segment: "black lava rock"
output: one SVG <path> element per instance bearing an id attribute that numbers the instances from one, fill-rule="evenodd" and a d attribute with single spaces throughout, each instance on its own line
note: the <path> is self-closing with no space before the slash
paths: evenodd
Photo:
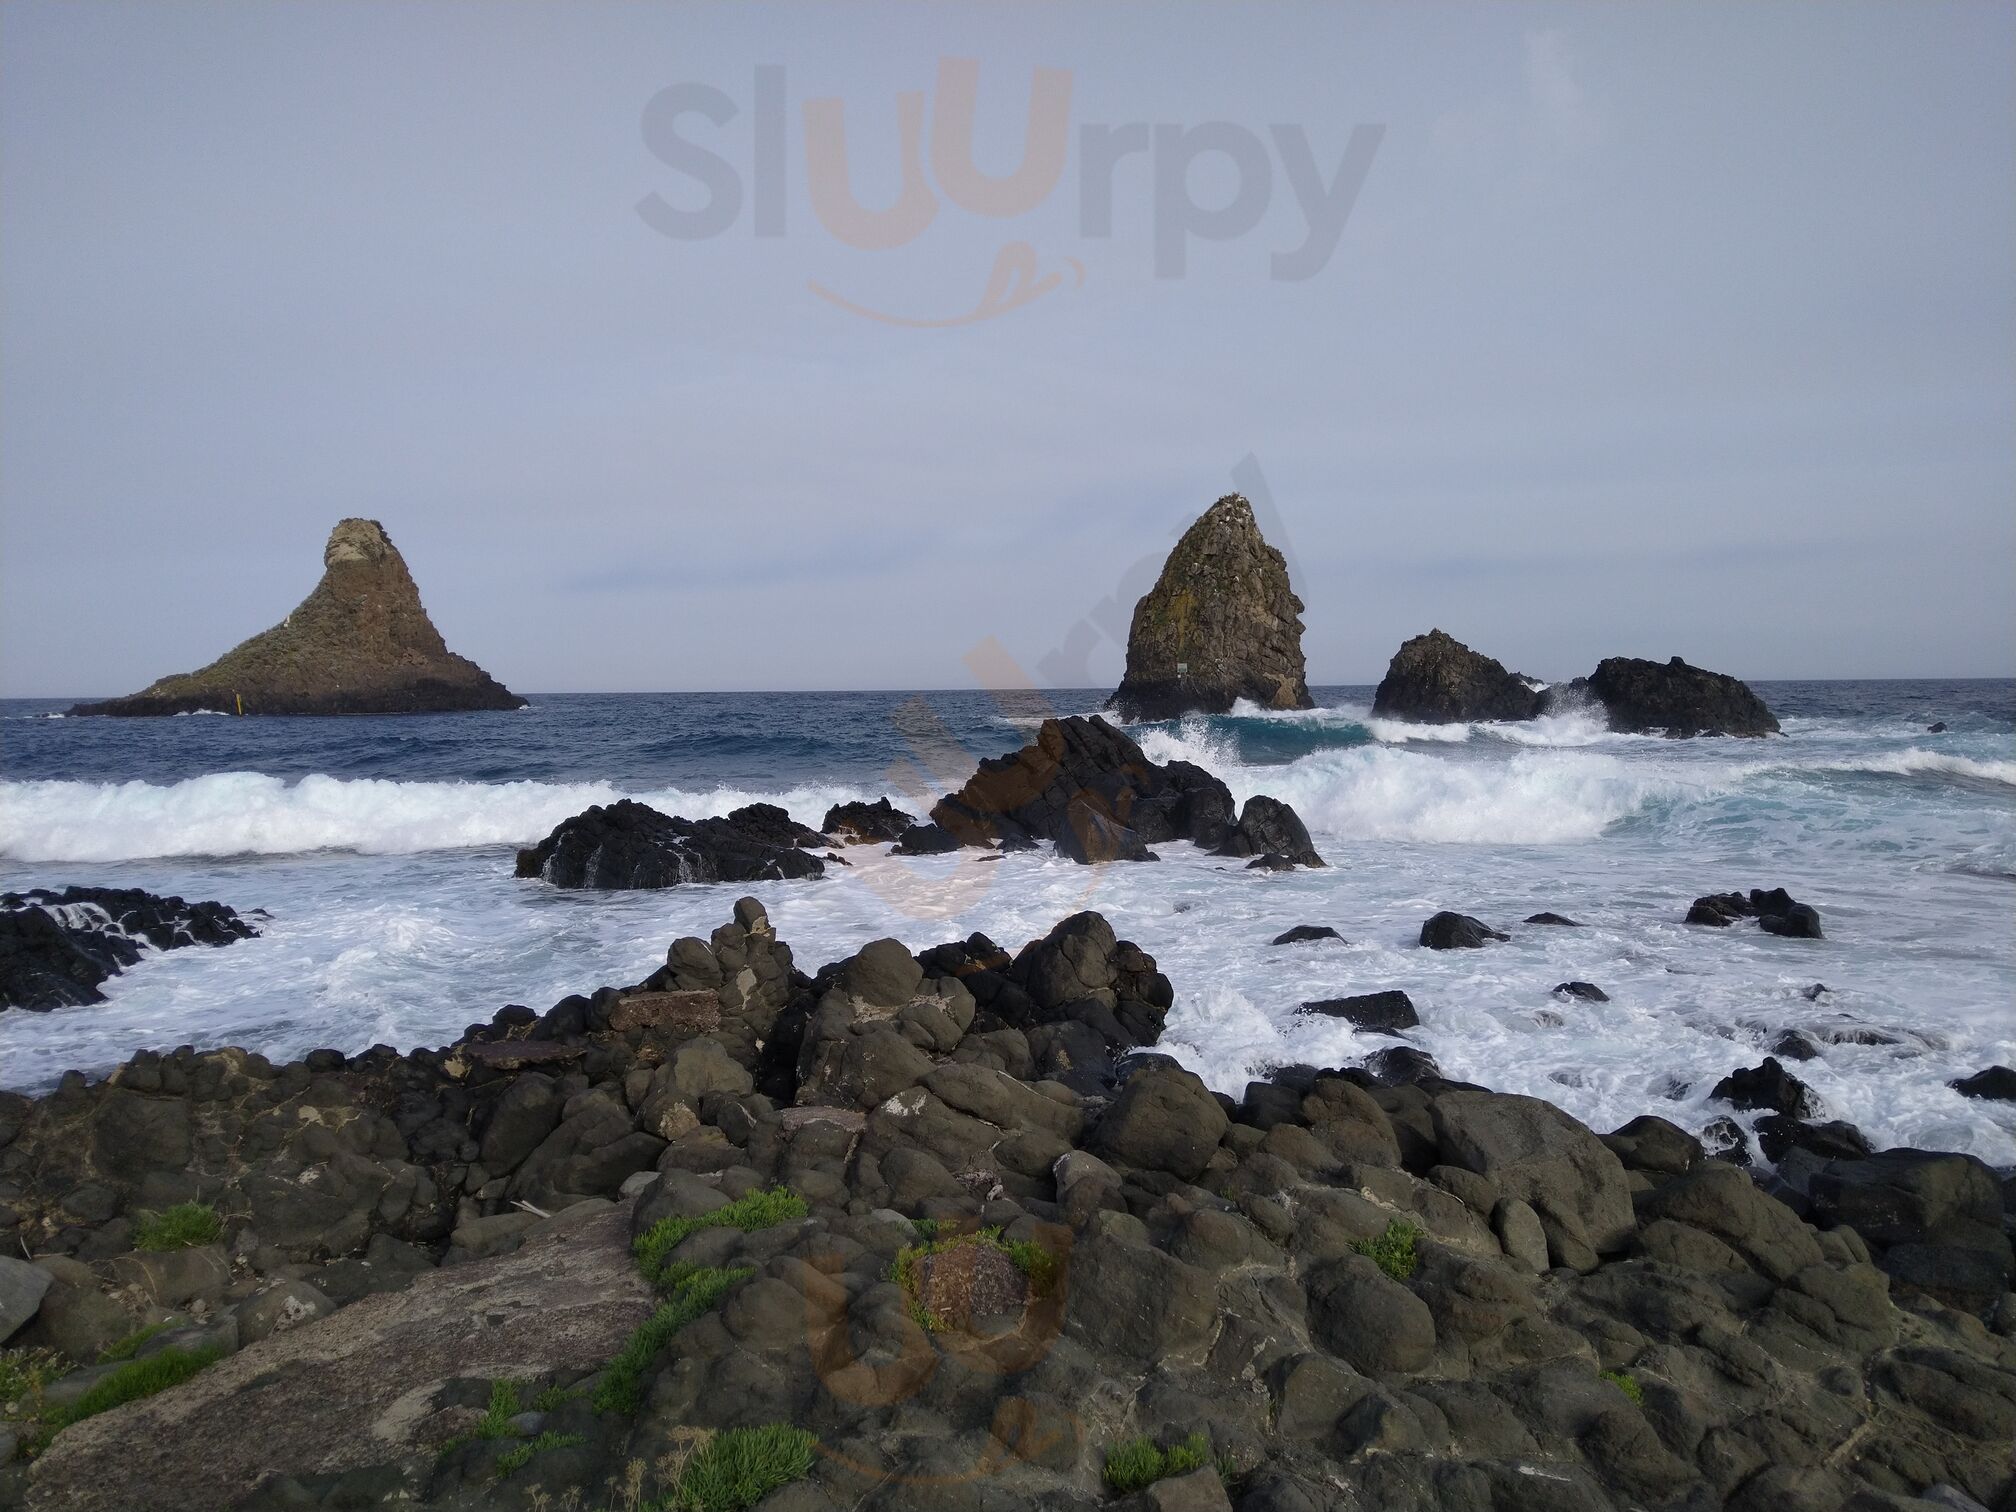
<path id="1" fill-rule="evenodd" d="M 1420 722 L 1445 723 L 1531 719 L 1541 710 L 1541 696 L 1522 678 L 1493 659 L 1472 650 L 1438 628 L 1402 643 L 1376 691 L 1372 711 L 1375 716 Z"/>
<path id="2" fill-rule="evenodd" d="M 1951 1088 L 1970 1098 L 2010 1102 L 2016 1102 L 2016 1069 L 1996 1064 L 1968 1077 L 1954 1080 L 1948 1083 Z"/>
<path id="3" fill-rule="evenodd" d="M 1773 1055 L 1797 1061 L 1805 1061 L 1817 1058 L 1821 1052 L 1810 1037 L 1798 1030 L 1786 1030 L 1775 1039 L 1770 1048 Z"/>
<path id="4" fill-rule="evenodd" d="M 624 799 L 606 806 L 597 805 L 561 823 L 542 843 L 518 853 L 515 875 L 522 878 L 539 878 L 558 886 L 603 889 L 653 889 L 698 882 L 777 880 L 823 876 L 824 862 L 801 847 L 826 844 L 824 836 L 796 824 L 782 808 L 767 804 L 751 804 L 724 817 L 694 821 L 667 815 L 634 800 Z"/>
<path id="5" fill-rule="evenodd" d="M 230 907 L 214 901 L 192 903 L 139 890 L 71 886 L 62 890 L 38 889 L 0 894 L 0 1006 L 42 1010 L 104 1001 L 100 983 L 137 962 L 147 947 L 164 950 L 196 945 L 221 946 L 259 933 Z"/>
<path id="6" fill-rule="evenodd" d="M 1755 1129 L 1760 1149 L 1767 1160 L 1776 1163 L 1793 1149 L 1801 1149 L 1823 1159 L 1860 1159 L 1871 1154 L 1871 1147 L 1866 1137 L 1852 1124 L 1844 1121 L 1810 1122 L 1782 1113 L 1770 1113 L 1757 1120 Z"/>
<path id="7" fill-rule="evenodd" d="M 1328 939 L 1343 941 L 1344 937 L 1331 926 L 1297 925 L 1274 938 L 1271 943 L 1276 946 Z"/>
<path id="8" fill-rule="evenodd" d="M 1705 735 L 1760 736 L 1779 733 L 1779 723 L 1759 697 L 1739 679 L 1689 665 L 1677 656 L 1665 664 L 1634 658 L 1607 658 L 1582 686 L 1604 706 L 1611 730 L 1685 737 Z"/>
<path id="9" fill-rule="evenodd" d="M 1596 985 L 1582 981 L 1568 981 L 1559 984 L 1552 989 L 1553 994 L 1560 997 L 1592 1002 L 1610 1002 L 1609 995 Z"/>
<path id="10" fill-rule="evenodd" d="M 892 854 L 913 856 L 949 853 L 960 848 L 956 838 L 937 824 L 911 824 L 902 831 L 892 850 Z"/>
<path id="11" fill-rule="evenodd" d="M 1774 1057 L 1767 1057 L 1759 1066 L 1736 1070 L 1716 1084 L 1710 1095 L 1743 1110 L 1764 1110 L 1801 1118 L 1810 1117 L 1819 1111 L 1819 1101 L 1808 1086 L 1790 1074 Z"/>
<path id="12" fill-rule="evenodd" d="M 1528 924 L 1561 927 L 1582 927 L 1577 921 L 1554 912 L 1541 912 L 1527 917 L 1523 922 Z"/>
<path id="13" fill-rule="evenodd" d="M 1396 1032 L 1417 1026 L 1420 1021 L 1412 1001 L 1404 991 L 1388 990 L 1375 993 L 1301 1003 L 1299 1011 L 1344 1019 L 1360 1029 L 1384 1032 Z"/>
<path id="14" fill-rule="evenodd" d="M 913 816 L 894 807 L 885 796 L 872 804 L 856 800 L 830 807 L 820 827 L 824 834 L 843 843 L 871 843 L 897 840 L 917 822 Z"/>
<path id="15" fill-rule="evenodd" d="M 1422 925 L 1418 944 L 1429 949 L 1481 948 L 1489 941 L 1506 941 L 1510 936 L 1495 930 L 1472 917 L 1445 910 L 1434 915 Z"/>

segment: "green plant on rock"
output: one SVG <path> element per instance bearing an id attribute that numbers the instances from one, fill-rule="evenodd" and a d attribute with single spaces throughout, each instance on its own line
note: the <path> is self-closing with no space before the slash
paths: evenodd
<path id="1" fill-rule="evenodd" d="M 808 1216 L 809 1208 L 804 1199 L 786 1187 L 756 1190 L 707 1214 L 671 1217 L 661 1220 L 633 1241 L 633 1253 L 646 1277 L 659 1282 L 670 1254 L 691 1235 L 704 1229 L 732 1227 L 751 1233 Z"/>
<path id="2" fill-rule="evenodd" d="M 224 1351 L 215 1345 L 192 1349 L 169 1348 L 123 1365 L 94 1384 L 75 1401 L 46 1413 L 43 1420 L 43 1442 L 64 1428 L 129 1402 L 139 1400 L 181 1384 L 221 1358 Z"/>
<path id="3" fill-rule="evenodd" d="M 1108 1488 L 1116 1495 L 1128 1495 L 1163 1479 L 1188 1473 L 1208 1465 L 1216 1465 L 1209 1440 L 1202 1432 L 1195 1432 L 1165 1450 L 1147 1436 L 1125 1441 L 1110 1448 L 1105 1457 L 1103 1475 Z M 1217 1465 L 1222 1479 L 1225 1466 Z"/>
<path id="4" fill-rule="evenodd" d="M 774 1491 L 803 1477 L 812 1469 L 816 1439 L 811 1433 L 793 1426 L 779 1424 L 756 1428 L 727 1430 L 716 1434 L 686 1462 L 669 1496 L 660 1503 L 661 1512 L 745 1512 Z"/>
<path id="5" fill-rule="evenodd" d="M 1603 1379 L 1615 1386 L 1633 1405 L 1642 1406 L 1644 1399 L 1643 1389 L 1632 1374 L 1622 1371 L 1606 1371 L 1601 1373 Z"/>
<path id="6" fill-rule="evenodd" d="M 71 1370 L 70 1362 L 57 1351 L 40 1348 L 0 1349 L 0 1409 L 13 1409 L 26 1403 L 31 1415 L 46 1385 Z"/>
<path id="7" fill-rule="evenodd" d="M 541 1433 L 535 1438 L 523 1441 L 501 1454 L 495 1463 L 498 1477 L 507 1477 L 524 1468 L 537 1454 L 550 1450 L 572 1447 L 585 1442 L 585 1436 L 580 1434 L 562 1434 L 549 1430 Z"/>
<path id="8" fill-rule="evenodd" d="M 717 1305 L 726 1292 L 753 1274 L 753 1267 L 711 1268 L 682 1265 L 669 1269 L 673 1279 L 666 1283 L 671 1295 L 633 1332 L 621 1353 L 607 1366 L 592 1402 L 597 1411 L 635 1412 L 642 1403 L 644 1373 L 661 1350 L 679 1330 Z"/>
<path id="9" fill-rule="evenodd" d="M 1031 1298 L 1049 1296 L 1058 1282 L 1059 1259 L 1041 1244 L 1031 1240 L 1004 1241 L 1000 1227 L 989 1227 L 965 1234 L 952 1233 L 937 1237 L 943 1230 L 934 1228 L 934 1237 L 901 1250 L 892 1262 L 887 1275 L 902 1290 L 911 1318 L 928 1332 L 940 1332 L 950 1325 L 931 1311 L 923 1299 L 923 1261 L 962 1247 L 986 1248 L 1006 1256 L 1026 1278 Z"/>
<path id="10" fill-rule="evenodd" d="M 168 1329 L 170 1325 L 165 1320 L 148 1324 L 101 1350 L 98 1357 L 98 1364 L 121 1362 L 133 1358 L 144 1344 Z"/>
<path id="11" fill-rule="evenodd" d="M 134 1233 L 134 1247 L 140 1251 L 161 1252 L 200 1246 L 216 1242 L 223 1234 L 223 1220 L 212 1205 L 192 1201 L 177 1204 L 157 1213 L 142 1213 Z"/>
<path id="12" fill-rule="evenodd" d="M 1412 1222 L 1396 1219 L 1389 1222 L 1382 1234 L 1374 1238 L 1353 1242 L 1352 1249 L 1374 1261 L 1385 1274 L 1396 1281 L 1405 1281 L 1413 1274 L 1417 1264 L 1417 1247 L 1424 1231 Z"/>

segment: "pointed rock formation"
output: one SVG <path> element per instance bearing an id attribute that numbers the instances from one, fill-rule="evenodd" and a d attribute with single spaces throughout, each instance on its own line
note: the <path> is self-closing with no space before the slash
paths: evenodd
<path id="1" fill-rule="evenodd" d="M 1541 695 L 1496 660 L 1476 652 L 1437 628 L 1405 642 L 1394 656 L 1375 696 L 1372 713 L 1381 717 L 1429 723 L 1530 719 L 1540 711 Z"/>
<path id="2" fill-rule="evenodd" d="M 1292 590 L 1283 555 L 1263 539 L 1248 501 L 1237 494 L 1218 499 L 1185 533 L 1168 558 L 1155 587 L 1137 603 L 1131 623 L 1125 677 L 1107 705 L 1129 721 L 1170 719 L 1189 712 L 1225 713 L 1242 697 L 1270 709 L 1311 708 L 1301 642 L 1303 605 Z"/>
<path id="3" fill-rule="evenodd" d="M 353 517 L 337 523 L 324 550 L 325 573 L 314 591 L 280 624 L 248 640 L 198 672 L 167 676 L 134 696 L 72 708 L 76 715 L 146 716 L 201 711 L 255 714 L 356 714 L 518 709 L 526 703 L 467 659 L 450 652 L 427 615 L 405 563 L 378 522 Z"/>

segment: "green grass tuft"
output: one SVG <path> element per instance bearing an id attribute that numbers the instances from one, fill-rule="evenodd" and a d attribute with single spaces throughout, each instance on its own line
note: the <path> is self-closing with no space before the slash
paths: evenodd
<path id="1" fill-rule="evenodd" d="M 687 1462 L 664 1506 L 665 1512 L 744 1512 L 775 1490 L 805 1476 L 813 1466 L 816 1439 L 810 1432 L 783 1424 L 750 1429 L 731 1429 L 716 1434 Z"/>
<path id="2" fill-rule="evenodd" d="M 577 1386 L 565 1388 L 555 1385 L 543 1389 L 533 1400 L 533 1409 L 543 1413 L 551 1413 L 566 1403 L 574 1400 L 585 1394 L 585 1388 Z"/>
<path id="3" fill-rule="evenodd" d="M 521 1412 L 516 1386 L 512 1382 L 500 1380 L 492 1383 L 490 1399 L 484 1416 L 470 1431 L 469 1437 L 484 1440 L 495 1440 L 510 1436 L 510 1420 Z"/>
<path id="4" fill-rule="evenodd" d="M 55 1350 L 16 1348 L 0 1350 L 0 1408 L 12 1408 L 24 1402 L 39 1401 L 43 1388 L 49 1383 L 68 1373 L 71 1367 L 67 1359 Z"/>
<path id="5" fill-rule="evenodd" d="M 1146 1436 L 1116 1444 L 1106 1454 L 1102 1475 L 1108 1487 L 1115 1495 L 1128 1495 L 1163 1479 L 1189 1473 L 1208 1465 L 1215 1465 L 1223 1479 L 1225 1467 L 1214 1460 L 1210 1443 L 1203 1433 L 1197 1432 L 1164 1450 Z"/>
<path id="6" fill-rule="evenodd" d="M 102 1350 L 98 1357 L 98 1363 L 103 1364 L 128 1360 L 134 1357 L 141 1346 L 168 1329 L 170 1325 L 164 1320 L 146 1325 Z"/>
<path id="7" fill-rule="evenodd" d="M 658 1354 L 679 1330 L 717 1305 L 726 1292 L 753 1274 L 753 1267 L 725 1269 L 682 1266 L 672 1287 L 672 1294 L 631 1336 L 624 1348 L 608 1366 L 592 1400 L 596 1410 L 634 1413 L 643 1403 L 643 1375 Z"/>
<path id="8" fill-rule="evenodd" d="M 140 1251 L 160 1252 L 200 1246 L 216 1242 L 222 1235 L 224 1222 L 213 1206 L 197 1202 L 184 1202 L 157 1213 L 142 1214 L 134 1235 L 134 1247 Z"/>
<path id="9" fill-rule="evenodd" d="M 1601 1373 L 1603 1379 L 1615 1386 L 1633 1405 L 1642 1406 L 1644 1399 L 1642 1387 L 1630 1373 L 1619 1371 L 1606 1371 Z"/>
<path id="10" fill-rule="evenodd" d="M 572 1447 L 586 1441 L 582 1434 L 561 1434 L 549 1430 L 541 1433 L 535 1438 L 523 1441 L 501 1454 L 496 1461 L 496 1471 L 500 1478 L 507 1477 L 524 1468 L 535 1455 L 548 1450 Z"/>
<path id="11" fill-rule="evenodd" d="M 1351 1248 L 1374 1261 L 1385 1274 L 1397 1281 L 1404 1281 L 1412 1275 L 1417 1265 L 1417 1244 L 1423 1236 L 1423 1230 L 1413 1223 L 1397 1219 L 1389 1222 L 1382 1234 L 1376 1238 L 1354 1242 Z"/>
<path id="12" fill-rule="evenodd" d="M 755 1191 L 712 1212 L 692 1217 L 671 1217 L 659 1221 L 633 1242 L 633 1253 L 646 1277 L 659 1282 L 670 1253 L 694 1233 L 705 1229 L 731 1227 L 753 1232 L 807 1216 L 809 1209 L 804 1199 L 783 1185 L 772 1189 Z"/>
<path id="13" fill-rule="evenodd" d="M 170 1348 L 126 1364 L 97 1382 L 73 1403 L 57 1408 L 44 1417 L 44 1428 L 47 1435 L 129 1402 L 146 1398 L 186 1381 L 222 1357 L 222 1349 L 213 1345 L 195 1349 Z"/>

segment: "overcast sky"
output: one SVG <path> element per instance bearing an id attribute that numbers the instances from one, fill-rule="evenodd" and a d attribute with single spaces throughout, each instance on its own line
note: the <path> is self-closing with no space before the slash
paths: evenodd
<path id="1" fill-rule="evenodd" d="M 1754 678 L 2016 673 L 2016 7 L 1997 4 L 927 7 L 10 4 L 0 25 L 0 694 L 107 696 L 201 664 L 285 614 L 315 583 L 328 527 L 346 514 L 383 520 L 449 643 L 520 691 L 971 686 L 969 654 L 991 637 L 1038 682 L 1116 681 L 1125 611 L 1177 531 L 1240 476 L 1263 479 L 1304 600 L 1311 682 L 1375 681 L 1400 640 L 1436 625 L 1534 675 L 1573 676 L 1608 654 L 1673 655 Z M 1038 296 L 961 325 L 1021 244 Z M 1350 209 L 1326 261 L 1305 203 L 1334 182 Z M 979 63 L 972 166 L 959 143 L 960 58 Z M 1086 159 L 1132 122 L 1161 127 L 1109 172 Z M 1061 169 L 1004 183 L 1030 138 L 1062 145 Z M 902 95 L 919 130 L 909 173 L 897 134 Z"/>

